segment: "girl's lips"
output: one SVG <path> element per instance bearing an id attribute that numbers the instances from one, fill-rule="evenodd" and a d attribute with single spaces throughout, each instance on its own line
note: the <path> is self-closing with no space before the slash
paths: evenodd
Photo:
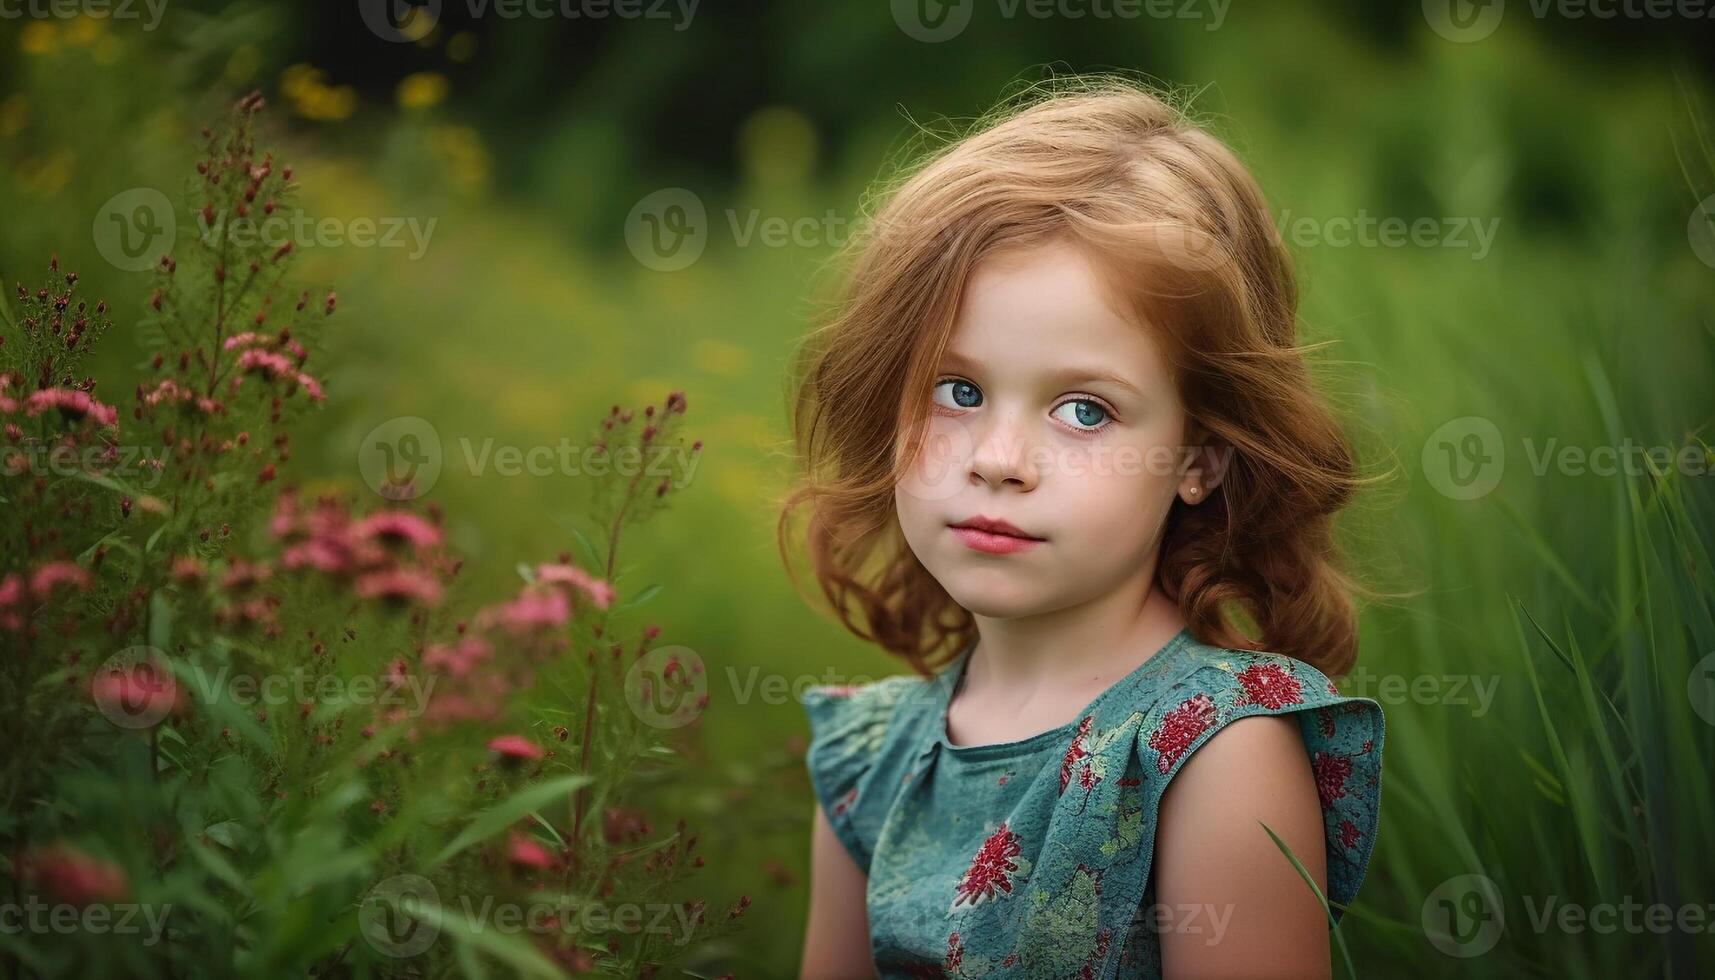
<path id="1" fill-rule="evenodd" d="M 992 554 L 1011 554 L 1044 543 L 1039 539 L 1025 538 L 967 527 L 954 527 L 950 529 L 967 545 L 974 550 Z"/>

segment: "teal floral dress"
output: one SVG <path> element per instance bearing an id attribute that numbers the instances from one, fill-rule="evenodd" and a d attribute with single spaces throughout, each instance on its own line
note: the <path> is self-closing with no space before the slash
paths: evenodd
<path id="1" fill-rule="evenodd" d="M 975 746 L 952 746 L 945 736 L 945 710 L 972 648 L 933 678 L 895 676 L 862 686 L 811 688 L 803 698 L 813 731 L 806 762 L 817 797 L 835 833 L 868 877 L 867 908 L 875 967 L 882 977 L 1147 978 L 1161 975 L 1151 870 L 1159 801 L 1172 778 L 1197 747 L 1232 720 L 1257 714 L 1292 714 L 1299 722 L 1318 788 L 1326 835 L 1328 899 L 1338 907 L 1352 902 L 1365 873 L 1377 822 L 1384 719 L 1374 700 L 1342 696 L 1321 672 L 1288 656 L 1204 646 L 1183 629 L 1152 657 L 1096 698 L 1074 723 L 1017 741 Z M 1176 916 L 1175 929 L 1198 927 Z"/>

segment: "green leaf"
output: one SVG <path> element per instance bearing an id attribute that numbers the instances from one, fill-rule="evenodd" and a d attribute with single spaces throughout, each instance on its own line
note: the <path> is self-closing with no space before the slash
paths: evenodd
<path id="1" fill-rule="evenodd" d="M 548 833 L 559 846 L 563 848 L 567 846 L 564 839 L 551 823 L 543 818 L 538 814 L 533 814 L 536 823 Z"/>
<path id="2" fill-rule="evenodd" d="M 616 613 L 632 609 L 642 605 L 652 599 L 662 591 L 662 586 L 658 584 L 649 586 L 630 599 L 618 605 L 613 611 Z"/>
<path id="3" fill-rule="evenodd" d="M 525 787 L 507 799 L 478 814 L 469 825 L 432 859 L 429 868 L 437 867 L 461 851 L 504 830 L 517 822 L 591 782 L 591 777 L 579 774 Z"/>
<path id="4" fill-rule="evenodd" d="M 145 554 L 152 553 L 160 540 L 171 525 L 170 523 L 164 523 L 154 531 L 147 540 L 144 549 Z"/>
<path id="5" fill-rule="evenodd" d="M 248 741 L 267 757 L 274 758 L 278 755 L 272 737 L 257 720 L 252 709 L 239 704 L 230 697 L 225 686 L 227 668 L 223 666 L 216 668 L 212 675 L 201 666 L 175 657 L 168 657 L 167 661 L 172 668 L 180 688 L 218 724 L 231 730 L 233 734 Z"/>
<path id="6" fill-rule="evenodd" d="M 30 967 L 32 971 L 39 975 L 47 975 L 52 971 L 49 962 L 41 952 L 26 944 L 19 938 L 15 938 L 11 930 L 0 931 L 0 949 Z"/>
<path id="7" fill-rule="evenodd" d="M 246 839 L 251 836 L 246 828 L 236 820 L 227 820 L 207 826 L 204 832 L 210 839 L 232 850 L 241 850 L 241 839 Z"/>
<path id="8" fill-rule="evenodd" d="M 65 474 L 67 479 L 90 483 L 117 493 L 135 496 L 140 495 L 140 491 L 136 490 L 128 483 L 105 474 L 92 473 L 84 470 L 76 470 Z"/>
<path id="9" fill-rule="evenodd" d="M 195 838 L 187 840 L 189 851 L 214 875 L 247 899 L 252 898 L 252 892 L 249 884 L 239 872 L 223 857 Z"/>
<path id="10" fill-rule="evenodd" d="M 174 611 L 165 593 L 158 589 L 151 594 L 149 610 L 149 644 L 164 653 L 171 649 L 171 640 Z"/>
<path id="11" fill-rule="evenodd" d="M 556 522 L 571 535 L 579 547 L 589 567 L 593 569 L 601 569 L 604 565 L 604 560 L 593 543 L 578 525 L 569 519 L 561 518 L 556 518 Z"/>
<path id="12" fill-rule="evenodd" d="M 455 955 L 459 964 L 459 971 L 460 975 L 471 980 L 486 980 L 489 974 L 475 946 L 470 943 L 462 941 L 454 941 Z"/>
<path id="13" fill-rule="evenodd" d="M 1353 977 L 1357 976 L 1350 954 L 1337 922 L 1333 916 L 1326 897 L 1311 875 L 1285 842 L 1269 827 L 1259 821 L 1259 825 L 1265 830 L 1278 848 L 1286 857 L 1323 907 L 1331 926 L 1331 931 L 1342 956 L 1348 975 Z"/>
<path id="14" fill-rule="evenodd" d="M 457 945 L 470 947 L 485 953 L 511 968 L 512 976 L 537 977 L 547 980 L 559 980 L 564 974 L 540 953 L 529 941 L 519 934 L 499 931 L 493 923 L 474 923 L 464 916 L 442 908 L 424 908 L 419 910 L 424 921 L 437 924 Z M 468 970 L 472 964 L 461 952 L 459 958 Z"/>
<path id="15" fill-rule="evenodd" d="M 141 554 L 136 548 L 125 536 L 125 528 L 121 527 L 111 531 L 89 547 L 78 556 L 78 562 L 82 564 L 92 557 L 93 553 L 100 547 L 104 545 L 120 550 L 134 558 L 141 558 Z"/>
<path id="16" fill-rule="evenodd" d="M 11 307 L 10 297 L 4 290 L 0 288 L 0 322 L 3 322 L 9 331 L 15 329 L 16 319 Z M 0 284 L 4 283 L 4 276 L 0 274 Z"/>

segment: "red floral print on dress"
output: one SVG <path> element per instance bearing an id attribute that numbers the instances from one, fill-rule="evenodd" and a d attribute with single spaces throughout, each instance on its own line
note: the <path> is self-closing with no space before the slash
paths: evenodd
<path id="1" fill-rule="evenodd" d="M 995 897 L 996 891 L 1010 893 L 1013 887 L 1008 874 L 1017 871 L 1017 866 L 1011 859 L 1021 854 L 1021 838 L 1003 822 L 980 846 L 969 867 L 959 880 L 955 889 L 954 907 L 967 903 L 973 905 Z"/>
<path id="2" fill-rule="evenodd" d="M 1081 785 L 1087 789 L 1093 787 L 1097 779 L 1090 770 L 1087 760 L 1090 754 L 1088 746 L 1092 716 L 1085 716 L 1080 722 L 1062 760 L 1059 777 L 1059 792 L 1062 796 L 1070 782 L 1074 768 L 1082 764 L 1079 776 Z"/>
<path id="3" fill-rule="evenodd" d="M 960 969 L 965 949 L 958 932 L 954 931 L 948 936 L 946 953 L 943 966 L 945 971 L 950 974 L 954 973 Z"/>
<path id="4" fill-rule="evenodd" d="M 1316 752 L 1313 761 L 1313 769 L 1322 808 L 1327 809 L 1334 805 L 1334 801 L 1345 796 L 1345 781 L 1350 776 L 1353 767 L 1351 759 L 1342 755 Z"/>
<path id="5" fill-rule="evenodd" d="M 1096 980 L 1095 963 L 1106 958 L 1111 938 L 1111 929 L 1101 929 L 1096 938 L 1095 947 L 1090 958 L 1082 965 L 1079 976 L 1083 980 Z"/>
<path id="6" fill-rule="evenodd" d="M 838 800 L 835 804 L 832 815 L 839 816 L 847 812 L 855 802 L 858 794 L 858 787 L 854 787 Z"/>
<path id="7" fill-rule="evenodd" d="M 1350 820 L 1342 820 L 1339 831 L 1339 838 L 1343 847 L 1349 850 L 1356 846 L 1361 839 L 1361 833 L 1358 827 Z"/>
<path id="8" fill-rule="evenodd" d="M 1212 699 L 1206 693 L 1199 693 L 1166 713 L 1159 726 L 1148 739 L 1148 746 L 1159 753 L 1158 767 L 1159 773 L 1166 774 L 1187 750 L 1192 742 L 1214 723 L 1216 712 Z"/>
<path id="9" fill-rule="evenodd" d="M 1243 689 L 1237 704 L 1256 704 L 1271 710 L 1302 702 L 1302 685 L 1292 673 L 1279 664 L 1254 664 L 1236 675 Z"/>
<path id="10" fill-rule="evenodd" d="M 1317 712 L 1317 717 L 1319 729 L 1324 738 L 1333 738 L 1336 731 L 1336 724 L 1331 710 L 1324 709 Z"/>

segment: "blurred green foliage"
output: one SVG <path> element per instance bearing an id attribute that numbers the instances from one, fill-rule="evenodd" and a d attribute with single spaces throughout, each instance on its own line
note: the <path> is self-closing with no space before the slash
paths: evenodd
<path id="1" fill-rule="evenodd" d="M 462 21 L 462 7 L 418 43 L 381 42 L 353 12 L 306 11 L 288 3 L 177 4 L 153 33 L 114 20 L 0 22 L 0 271 L 10 283 L 54 251 L 121 314 L 140 307 L 147 278 L 104 263 L 93 230 L 104 201 L 135 186 L 177 193 L 200 123 L 252 85 L 267 94 L 315 215 L 434 220 L 428 248 L 310 247 L 305 275 L 338 284 L 343 324 L 325 339 L 338 370 L 285 475 L 307 484 L 361 490 L 356 451 L 367 433 L 391 417 L 422 416 L 437 428 L 446 466 L 433 494 L 483 588 L 506 586 L 515 563 L 562 544 L 581 494 L 574 476 L 508 476 L 476 463 L 486 446 L 556 446 L 607 407 L 686 390 L 708 449 L 676 516 L 637 535 L 632 583 L 671 583 L 653 611 L 671 641 L 700 651 L 712 681 L 681 806 L 703 833 L 718 900 L 752 895 L 752 925 L 729 950 L 740 977 L 793 971 L 803 912 L 808 791 L 800 771 L 804 723 L 793 699 L 764 697 L 750 680 L 873 676 L 901 668 L 831 625 L 793 592 L 774 549 L 775 506 L 789 479 L 784 391 L 792 347 L 814 319 L 841 222 L 854 220 L 864 189 L 914 134 L 978 114 L 1011 87 L 1053 71 L 1121 67 L 1196 92 L 1195 106 L 1257 172 L 1301 265 L 1304 339 L 1334 341 L 1320 363 L 1373 472 L 1390 474 L 1344 524 L 1362 577 L 1403 597 L 1365 611 L 1357 693 L 1383 697 L 1390 724 L 1382 828 L 1367 882 L 1343 930 L 1362 975 L 1693 976 L 1715 968 L 1710 934 L 1536 929 L 1528 913 L 1545 902 L 1713 904 L 1715 719 L 1699 716 L 1697 661 L 1715 650 L 1709 551 L 1715 502 L 1709 475 L 1532 471 L 1545 446 L 1709 446 L 1715 251 L 1698 252 L 1698 202 L 1715 191 L 1707 68 L 1675 43 L 1708 34 L 1701 25 L 1560 22 L 1515 11 L 1490 38 L 1459 44 L 1430 30 L 1417 5 L 1261 3 L 1231 9 L 1217 31 L 1198 21 L 1005 20 L 983 6 L 964 35 L 936 45 L 912 40 L 880 2 L 703 7 L 684 31 L 667 22 Z M 708 214 L 702 259 L 676 272 L 647 267 L 626 248 L 626 218 L 645 195 L 673 186 L 691 190 Z M 1430 940 L 1436 887 L 1466 873 L 1492 878 L 1506 907 L 1506 935 L 1485 956 L 1451 957 Z M 1433 474 L 1444 424 L 1470 416 L 1490 421 L 1506 446 L 1505 474 L 1491 493 L 1467 501 L 1439 492 Z M 1385 695 L 1385 677 L 1495 680 L 1492 705 Z M 1334 229 L 1366 219 L 1434 220 L 1436 244 L 1340 243 Z M 141 350 L 117 335 L 93 371 L 108 392 L 128 389 Z M 808 243 L 772 247 L 742 235 L 751 219 L 817 223 Z"/>

